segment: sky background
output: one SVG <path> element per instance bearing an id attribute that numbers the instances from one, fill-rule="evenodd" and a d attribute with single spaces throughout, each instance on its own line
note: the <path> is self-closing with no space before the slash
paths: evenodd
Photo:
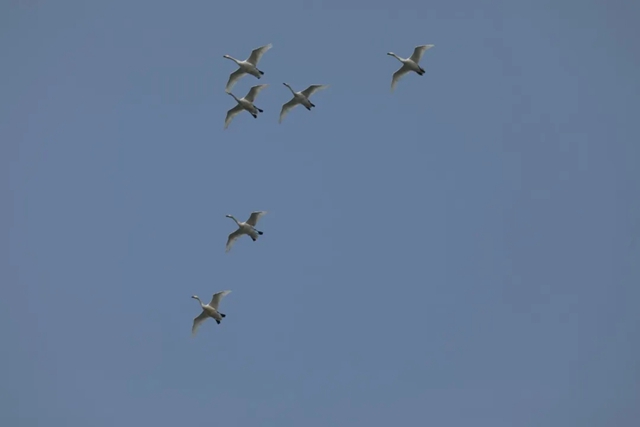
<path id="1" fill-rule="evenodd" d="M 191 425 L 307 427 L 334 426 L 635 426 L 640 415 L 640 167 L 639 2 L 607 1 L 292 0 L 223 2 L 207 0 L 9 1 L 0 2 L 0 234 L 0 424 L 8 426 L 163 426 Z M 225 112 L 236 104 L 223 90 L 235 64 L 222 55 L 245 59 L 255 47 L 274 43 L 259 64 L 264 78 L 243 77 L 232 91 L 242 97 L 254 84 L 267 83 L 255 103 L 266 111 L 255 120 L 244 111 L 223 131 Z M 257 227 L 265 233 L 255 244 L 245 236 L 225 255 L 226 236 L 237 228 L 225 213 L 246 220 L 252 210 L 268 210 Z M 201 312 L 193 293 L 208 301 L 214 292 L 232 289 L 219 308 L 228 315 L 220 326 L 209 319 L 192 339 L 191 320 Z M 406 57 L 420 44 L 436 44 L 421 59 L 426 75 L 408 74 L 390 94 L 391 75 L 401 66 L 387 51 Z M 283 81 L 300 91 L 311 84 L 330 84 L 312 97 L 316 109 L 296 108 L 278 125 L 279 108 L 292 97 Z"/>

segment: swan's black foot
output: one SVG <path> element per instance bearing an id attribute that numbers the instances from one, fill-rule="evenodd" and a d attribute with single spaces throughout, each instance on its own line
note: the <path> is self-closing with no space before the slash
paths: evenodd
<path id="1" fill-rule="evenodd" d="M 263 235 L 263 232 L 262 231 L 258 231 L 259 236 L 260 235 Z"/>
<path id="2" fill-rule="evenodd" d="M 252 240 L 255 242 L 257 239 L 251 236 Z"/>
<path id="3" fill-rule="evenodd" d="M 311 103 L 310 102 L 311 107 L 315 107 L 315 104 Z"/>
<path id="4" fill-rule="evenodd" d="M 264 75 L 264 72 L 260 70 L 258 70 L 261 75 Z"/>
<path id="5" fill-rule="evenodd" d="M 261 113 L 265 112 L 263 110 L 256 107 L 259 112 Z"/>
<path id="6" fill-rule="evenodd" d="M 305 108 L 310 111 L 311 109 L 312 108 L 305 105 Z"/>
<path id="7" fill-rule="evenodd" d="M 226 314 L 220 313 L 219 313 L 222 318 L 225 318 L 226 316 Z"/>
<path id="8" fill-rule="evenodd" d="M 257 118 L 257 115 L 252 113 L 252 116 L 255 118 Z"/>
<path id="9" fill-rule="evenodd" d="M 219 324 L 221 323 L 220 320 L 215 319 L 218 325 Z"/>

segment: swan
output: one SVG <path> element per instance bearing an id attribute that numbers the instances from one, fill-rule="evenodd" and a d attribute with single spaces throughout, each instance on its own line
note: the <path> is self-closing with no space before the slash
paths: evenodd
<path id="1" fill-rule="evenodd" d="M 396 58 L 403 64 L 400 69 L 393 74 L 391 86 L 391 92 L 393 92 L 399 79 L 411 71 L 415 72 L 420 76 L 424 75 L 425 71 L 419 64 L 420 61 L 425 51 L 433 47 L 433 44 L 416 46 L 413 53 L 410 58 L 402 58 L 392 52 L 388 52 L 387 54 Z"/>
<path id="2" fill-rule="evenodd" d="M 255 227 L 258 221 L 261 217 L 267 213 L 266 211 L 256 211 L 252 212 L 249 218 L 246 222 L 240 222 L 232 215 L 226 215 L 227 218 L 231 218 L 235 221 L 239 228 L 228 236 L 228 240 L 226 246 L 225 252 L 229 252 L 233 244 L 241 235 L 245 234 L 251 237 L 253 241 L 256 241 L 259 235 L 263 235 L 263 232 L 256 229 Z"/>
<path id="3" fill-rule="evenodd" d="M 271 42 L 270 44 L 254 49 L 249 57 L 244 61 L 234 58 L 229 55 L 223 55 L 223 57 L 234 61 L 239 67 L 236 71 L 231 74 L 226 86 L 226 92 L 230 91 L 237 81 L 246 74 L 250 74 L 260 79 L 264 72 L 258 69 L 257 65 L 262 55 L 272 47 Z"/>
<path id="4" fill-rule="evenodd" d="M 283 105 L 282 109 L 280 114 L 279 123 L 281 123 L 283 119 L 289 111 L 297 105 L 302 104 L 308 110 L 316 106 L 308 98 L 317 91 L 328 87 L 328 85 L 312 85 L 303 91 L 297 92 L 294 91 L 288 83 L 282 83 L 293 93 L 293 98 L 288 102 Z"/>
<path id="5" fill-rule="evenodd" d="M 247 111 L 256 119 L 258 112 L 262 113 L 264 111 L 253 104 L 255 98 L 261 90 L 268 86 L 266 83 L 261 85 L 257 85 L 252 87 L 244 98 L 238 99 L 232 92 L 226 92 L 236 100 L 237 105 L 228 111 L 226 116 L 224 130 L 228 127 L 233 118 L 243 110 Z"/>
<path id="6" fill-rule="evenodd" d="M 196 299 L 200 304 L 203 310 L 201 314 L 194 318 L 193 322 L 192 331 L 192 335 L 195 335 L 197 330 L 201 323 L 205 321 L 208 317 L 214 318 L 219 325 L 222 319 L 227 316 L 226 315 L 218 311 L 219 304 L 222 298 L 231 292 L 230 290 L 226 290 L 214 294 L 209 304 L 207 305 L 203 304 L 203 303 L 197 295 L 193 295 L 192 298 Z"/>

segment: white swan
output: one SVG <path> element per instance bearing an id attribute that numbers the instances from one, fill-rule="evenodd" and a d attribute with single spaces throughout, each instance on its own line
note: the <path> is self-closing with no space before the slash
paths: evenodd
<path id="1" fill-rule="evenodd" d="M 228 111 L 225 119 L 225 123 L 224 130 L 228 127 L 233 118 L 243 110 L 247 111 L 256 119 L 258 112 L 262 113 L 264 111 L 253 104 L 255 98 L 261 90 L 268 86 L 266 83 L 261 85 L 257 85 L 252 87 L 244 98 L 238 99 L 235 95 L 230 92 L 226 92 L 236 100 L 237 105 Z"/>
<path id="2" fill-rule="evenodd" d="M 283 119 L 290 110 L 296 106 L 301 104 L 308 110 L 316 106 L 308 98 L 317 91 L 328 87 L 328 85 L 312 85 L 303 91 L 297 92 L 294 91 L 288 83 L 282 83 L 293 93 L 293 98 L 288 102 L 283 105 L 282 109 L 280 114 L 279 123 L 281 123 Z"/>
<path id="3" fill-rule="evenodd" d="M 231 292 L 229 289 L 225 291 L 219 292 L 214 294 L 209 304 L 207 305 L 203 304 L 203 303 L 197 295 L 193 295 L 192 298 L 197 299 L 200 304 L 203 310 L 201 314 L 194 318 L 193 322 L 192 331 L 192 335 L 195 335 L 197 330 L 201 323 L 205 321 L 208 317 L 214 318 L 219 325 L 222 319 L 227 316 L 226 315 L 218 311 L 219 304 L 222 298 Z"/>
<path id="4" fill-rule="evenodd" d="M 245 222 L 240 222 L 232 215 L 226 215 L 227 218 L 231 218 L 235 221 L 239 228 L 228 236 L 228 240 L 226 246 L 225 252 L 229 252 L 234 242 L 241 236 L 245 234 L 251 237 L 253 241 L 256 241 L 259 235 L 263 235 L 263 232 L 256 229 L 255 227 L 258 221 L 261 217 L 267 213 L 266 211 L 256 211 L 251 213 L 250 218 Z"/>
<path id="5" fill-rule="evenodd" d="M 387 54 L 396 58 L 403 64 L 400 69 L 393 74 L 391 86 L 391 92 L 393 92 L 399 79 L 412 70 L 421 76 L 424 75 L 425 71 L 419 64 L 420 61 L 425 51 L 433 47 L 433 44 L 429 44 L 415 47 L 414 51 L 410 58 L 402 58 L 392 52 L 388 52 Z"/>
<path id="6" fill-rule="evenodd" d="M 234 61 L 240 68 L 231 74 L 225 89 L 228 93 L 237 81 L 246 74 L 250 74 L 259 79 L 265 73 L 257 68 L 257 64 L 264 53 L 272 47 L 271 42 L 270 44 L 254 49 L 249 57 L 244 61 L 234 58 L 229 55 L 224 55 L 223 57 Z"/>

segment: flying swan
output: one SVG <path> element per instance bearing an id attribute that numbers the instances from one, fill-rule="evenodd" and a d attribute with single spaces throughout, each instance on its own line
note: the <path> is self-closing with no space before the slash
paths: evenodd
<path id="1" fill-rule="evenodd" d="M 193 295 L 192 298 L 196 299 L 200 304 L 203 310 L 201 314 L 196 317 L 193 321 L 192 332 L 192 336 L 195 336 L 197 330 L 201 323 L 205 321 L 208 317 L 214 318 L 219 325 L 222 319 L 227 316 L 226 315 L 218 311 L 219 304 L 222 298 L 231 292 L 229 289 L 225 291 L 219 292 L 214 294 L 209 304 L 207 305 L 203 304 L 203 303 L 197 295 Z"/>
<path id="2" fill-rule="evenodd" d="M 415 47 L 414 51 L 410 58 L 402 58 L 392 52 L 388 52 L 387 54 L 396 58 L 403 64 L 400 69 L 393 74 L 391 86 L 391 92 L 393 92 L 397 83 L 403 76 L 411 71 L 415 72 L 420 76 L 424 75 L 425 71 L 419 64 L 420 61 L 425 51 L 433 47 L 433 44 L 429 44 Z"/>
<path id="3" fill-rule="evenodd" d="M 281 123 L 283 119 L 290 110 L 296 106 L 301 104 L 308 110 L 316 106 L 308 98 L 317 91 L 328 87 L 328 85 L 312 85 L 303 91 L 297 92 L 294 91 L 288 83 L 282 83 L 293 93 L 293 98 L 289 101 L 283 105 L 282 109 L 280 114 L 279 123 Z"/>
<path id="4" fill-rule="evenodd" d="M 225 119 L 225 123 L 224 130 L 228 127 L 233 118 L 243 110 L 247 111 L 256 119 L 258 112 L 262 113 L 264 111 L 253 104 L 255 98 L 261 90 L 268 86 L 266 83 L 261 85 L 257 85 L 252 87 L 244 98 L 238 99 L 232 92 L 226 92 L 236 100 L 237 105 L 228 111 Z"/>
<path id="5" fill-rule="evenodd" d="M 271 42 L 270 44 L 254 49 L 249 57 L 244 61 L 234 58 L 229 55 L 222 56 L 233 61 L 240 67 L 230 75 L 225 91 L 229 92 L 238 80 L 246 74 L 250 74 L 260 79 L 264 72 L 258 69 L 257 65 L 262 55 L 272 47 Z"/>
<path id="6" fill-rule="evenodd" d="M 245 222 L 240 222 L 232 215 L 226 215 L 227 218 L 231 218 L 235 221 L 239 228 L 228 236 L 225 252 L 229 252 L 234 242 L 241 236 L 245 234 L 251 237 L 253 241 L 256 241 L 259 235 L 263 235 L 263 231 L 258 231 L 255 227 L 258 221 L 261 217 L 267 213 L 266 211 L 256 211 L 251 213 L 250 218 Z"/>

